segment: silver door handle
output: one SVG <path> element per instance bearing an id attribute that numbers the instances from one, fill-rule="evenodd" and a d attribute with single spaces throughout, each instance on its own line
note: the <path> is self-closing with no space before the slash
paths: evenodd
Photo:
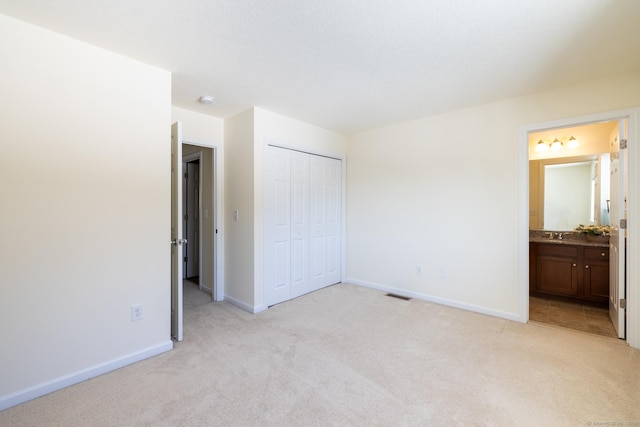
<path id="1" fill-rule="evenodd" d="M 171 240 L 170 243 L 175 246 L 179 246 L 185 244 L 187 244 L 187 239 L 173 239 L 175 240 Z"/>

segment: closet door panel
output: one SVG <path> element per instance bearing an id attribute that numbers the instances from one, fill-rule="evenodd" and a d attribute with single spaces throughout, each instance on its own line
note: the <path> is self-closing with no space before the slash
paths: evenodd
<path id="1" fill-rule="evenodd" d="M 342 232 L 341 214 L 342 208 L 342 163 L 340 160 L 325 158 L 325 190 L 326 196 L 325 200 L 326 222 L 325 226 L 326 244 L 326 258 L 325 263 L 326 285 L 337 283 L 341 281 L 341 260 L 342 256 L 341 252 Z"/>
<path id="2" fill-rule="evenodd" d="M 291 297 L 295 297 L 301 295 L 310 291 L 308 278 L 309 276 L 309 155 L 305 153 L 293 152 L 292 150 L 291 155 L 291 273 Z"/>
<path id="3" fill-rule="evenodd" d="M 326 285 L 325 274 L 325 259 L 327 247 L 326 242 L 326 170 L 324 158 L 319 156 L 310 155 L 310 237 L 311 241 L 310 254 L 311 263 L 310 270 L 310 280 L 312 289 L 316 290 Z"/>
<path id="4" fill-rule="evenodd" d="M 265 231 L 264 276 L 265 301 L 268 306 L 290 299 L 291 291 L 291 165 L 290 151 L 268 146 L 266 152 L 267 161 L 265 189 Z"/>

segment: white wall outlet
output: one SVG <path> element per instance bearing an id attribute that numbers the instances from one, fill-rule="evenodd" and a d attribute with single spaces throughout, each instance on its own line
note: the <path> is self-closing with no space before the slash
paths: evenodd
<path id="1" fill-rule="evenodd" d="M 143 304 L 135 304 L 131 306 L 131 320 L 133 321 L 142 320 L 144 316 Z"/>

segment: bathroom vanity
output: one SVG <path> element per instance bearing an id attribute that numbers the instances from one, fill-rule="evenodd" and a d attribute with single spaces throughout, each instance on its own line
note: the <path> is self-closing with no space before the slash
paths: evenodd
<path id="1" fill-rule="evenodd" d="M 532 232 L 530 236 L 529 250 L 530 282 L 530 294 L 539 296 L 544 295 L 562 296 L 581 301 L 605 305 L 608 303 L 609 291 L 609 246 L 607 242 L 587 242 L 584 236 L 567 233 L 548 234 L 548 232 L 537 236 Z"/>

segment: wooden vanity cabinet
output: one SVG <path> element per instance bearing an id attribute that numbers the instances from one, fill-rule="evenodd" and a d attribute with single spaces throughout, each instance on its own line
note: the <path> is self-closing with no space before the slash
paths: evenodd
<path id="1" fill-rule="evenodd" d="M 548 294 L 597 303 L 607 304 L 609 289 L 609 260 L 608 247 L 595 247 L 580 245 L 530 242 L 530 290 L 532 294 Z"/>

